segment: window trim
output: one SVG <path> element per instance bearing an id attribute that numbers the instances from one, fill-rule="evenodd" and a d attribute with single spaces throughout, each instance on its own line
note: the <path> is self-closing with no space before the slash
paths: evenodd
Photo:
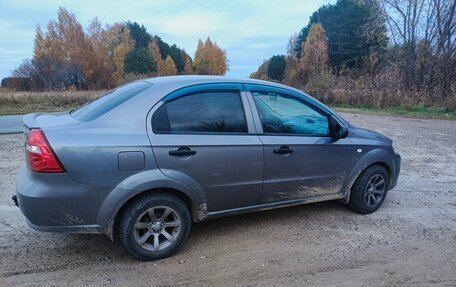
<path id="1" fill-rule="evenodd" d="M 191 91 L 179 93 L 172 93 L 160 100 L 158 106 L 154 110 L 151 117 L 151 126 L 153 134 L 158 135 L 238 135 L 250 135 L 248 121 L 246 113 L 245 103 L 243 99 L 242 94 L 243 90 L 239 88 L 235 88 L 227 87 L 228 88 L 218 87 L 214 86 L 213 88 L 205 87 L 198 88 Z M 246 130 L 245 132 L 216 132 L 206 131 L 208 132 L 200 131 L 167 131 L 165 132 L 161 131 L 157 131 L 154 125 L 154 120 L 159 110 L 166 104 L 187 96 L 198 94 L 207 94 L 209 93 L 230 93 L 237 94 L 242 109 L 242 113 Z"/>
<path id="2" fill-rule="evenodd" d="M 258 135 L 277 136 L 283 136 L 306 137 L 320 137 L 331 138 L 333 137 L 329 131 L 327 134 L 315 134 L 279 133 L 269 133 L 264 131 L 263 124 L 257 104 L 254 97 L 253 93 L 275 93 L 283 95 L 297 100 L 316 112 L 327 118 L 328 124 L 329 129 L 329 118 L 330 114 L 313 104 L 307 99 L 303 96 L 290 92 L 286 90 L 274 87 L 270 87 L 257 85 L 249 85 L 248 88 L 248 93 L 252 100 L 255 111 L 258 115 L 257 119 L 261 128 L 261 133 L 257 133 Z"/>

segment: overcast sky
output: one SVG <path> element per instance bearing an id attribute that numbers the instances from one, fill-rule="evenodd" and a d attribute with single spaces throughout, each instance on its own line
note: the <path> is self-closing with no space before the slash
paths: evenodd
<path id="1" fill-rule="evenodd" d="M 63 6 L 75 14 L 79 22 L 86 28 L 91 20 L 97 16 L 103 24 L 131 20 L 144 25 L 150 34 L 159 36 L 171 45 L 175 43 L 193 57 L 198 39 L 205 39 L 209 36 L 226 51 L 229 62 L 228 77 L 247 77 L 267 58 L 276 54 L 285 54 L 288 38 L 307 24 L 310 15 L 322 5 L 333 1 L 323 0 L 295 1 L 291 0 L 233 1 L 196 1 L 164 0 L 160 1 L 146 0 L 136 1 L 132 0 L 126 1 L 101 0 L 91 1 L 60 1 L 42 0 L 38 1 L 2 0 L 0 4 L 0 79 L 7 76 L 26 58 L 31 58 L 35 28 L 38 23 L 44 29 L 50 19 L 56 19 L 56 13 L 59 6 Z"/>

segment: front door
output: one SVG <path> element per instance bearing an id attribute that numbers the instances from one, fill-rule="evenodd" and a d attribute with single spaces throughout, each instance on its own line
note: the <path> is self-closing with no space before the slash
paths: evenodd
<path id="1" fill-rule="evenodd" d="M 263 175 L 263 148 L 259 137 L 255 134 L 252 116 L 240 84 L 205 84 L 184 89 L 167 96 L 159 105 L 152 110 L 152 131 L 150 138 L 155 158 L 160 169 L 165 175 L 193 186 L 197 186 L 202 189 L 206 196 L 208 212 L 211 212 L 260 204 Z"/>
<path id="2" fill-rule="evenodd" d="M 258 113 L 258 125 L 262 127 L 260 138 L 264 146 L 265 167 L 264 174 L 264 188 L 262 202 L 267 203 L 299 199 L 310 197 L 335 194 L 339 193 L 347 177 L 348 171 L 352 163 L 352 151 L 350 139 L 342 139 L 336 140 L 329 135 L 328 117 L 325 112 L 313 105 L 304 96 L 280 89 L 257 86 L 250 86 L 251 98 Z"/>

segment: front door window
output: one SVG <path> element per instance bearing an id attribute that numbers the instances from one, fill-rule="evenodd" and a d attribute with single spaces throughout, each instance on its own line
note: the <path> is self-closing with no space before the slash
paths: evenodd
<path id="1" fill-rule="evenodd" d="M 329 126 L 327 116 L 310 106 L 300 99 L 287 95 L 273 92 L 257 91 L 253 91 L 252 94 L 259 114 L 263 129 L 264 134 L 294 134 L 314 136 L 329 136 Z"/>

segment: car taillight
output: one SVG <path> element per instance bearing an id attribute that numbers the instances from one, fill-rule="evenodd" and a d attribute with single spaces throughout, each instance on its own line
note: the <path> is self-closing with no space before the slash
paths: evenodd
<path id="1" fill-rule="evenodd" d="M 61 173 L 65 171 L 44 135 L 43 131 L 40 129 L 31 129 L 27 136 L 26 145 L 26 156 L 27 164 L 30 169 L 35 172 L 48 173 Z"/>

